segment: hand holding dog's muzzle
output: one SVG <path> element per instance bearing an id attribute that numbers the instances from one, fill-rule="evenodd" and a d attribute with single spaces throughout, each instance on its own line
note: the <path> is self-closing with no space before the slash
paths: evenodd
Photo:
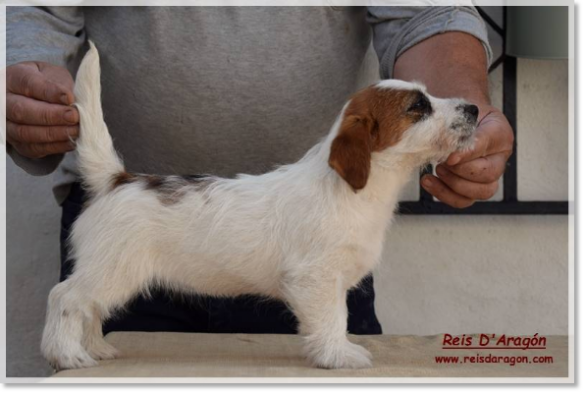
<path id="1" fill-rule="evenodd" d="M 511 126 L 501 111 L 491 106 L 480 106 L 479 123 L 476 132 L 476 140 L 474 149 L 464 152 L 456 152 L 450 155 L 446 162 L 436 167 L 437 177 L 430 175 L 423 177 L 422 184 L 425 189 L 442 202 L 457 208 L 465 208 L 471 205 L 477 200 L 485 200 L 490 198 L 497 192 L 499 179 L 504 173 L 507 161 L 512 153 L 514 137 Z"/>

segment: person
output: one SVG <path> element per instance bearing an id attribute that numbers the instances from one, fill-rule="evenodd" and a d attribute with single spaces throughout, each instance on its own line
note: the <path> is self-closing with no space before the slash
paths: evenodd
<path id="1" fill-rule="evenodd" d="M 461 209 L 495 194 L 513 145 L 513 133 L 503 114 L 489 103 L 487 69 L 491 56 L 485 25 L 473 7 L 136 7 L 7 7 L 7 151 L 17 165 L 33 175 L 46 175 L 56 170 L 54 193 L 63 210 L 61 242 L 62 258 L 61 281 L 69 275 L 75 264 L 67 258 L 67 236 L 82 208 L 84 193 L 78 182 L 74 151 L 79 119 L 73 94 L 73 76 L 90 38 L 101 52 L 104 113 L 116 146 L 130 172 L 178 174 L 210 173 L 228 177 L 240 173 L 259 174 L 278 164 L 292 163 L 325 135 L 342 106 L 352 93 L 379 77 L 422 81 L 433 95 L 441 97 L 462 97 L 477 105 L 480 111 L 475 150 L 454 153 L 436 169 L 437 175 L 426 175 L 421 180 L 423 187 L 444 203 Z M 152 289 L 151 297 L 140 296 L 127 308 L 129 312 L 105 323 L 104 332 L 125 330 L 272 333 L 296 333 L 296 321 L 284 304 L 251 296 L 227 299 L 165 293 L 164 289 Z M 370 275 L 348 295 L 348 331 L 355 334 L 377 334 L 382 332 L 375 314 L 373 280 Z M 368 49 L 372 42 L 379 61 Z"/>

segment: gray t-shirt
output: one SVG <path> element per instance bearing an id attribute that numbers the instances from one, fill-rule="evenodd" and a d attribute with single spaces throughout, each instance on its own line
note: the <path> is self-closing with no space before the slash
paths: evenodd
<path id="1" fill-rule="evenodd" d="M 448 31 L 464 31 L 482 41 L 491 60 L 485 25 L 473 7 L 41 7 L 7 7 L 7 65 L 31 59 L 68 67 L 74 75 L 88 38 L 94 41 L 101 55 L 104 114 L 116 147 L 129 171 L 164 174 L 187 174 L 208 173 L 223 176 L 233 176 L 238 173 L 263 173 L 276 165 L 294 162 L 327 133 L 341 107 L 353 92 L 379 78 L 391 78 L 395 60 L 403 51 L 430 36 Z M 17 165 L 34 175 L 49 174 L 55 170 L 55 197 L 62 203 L 77 175 L 74 152 L 35 160 L 22 157 L 8 146 L 8 152 Z M 370 48 L 372 39 L 378 58 Z"/>

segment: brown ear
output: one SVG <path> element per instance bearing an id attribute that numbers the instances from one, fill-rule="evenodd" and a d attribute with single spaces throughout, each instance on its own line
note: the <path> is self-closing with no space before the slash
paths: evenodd
<path id="1" fill-rule="evenodd" d="M 333 140 L 329 160 L 329 165 L 352 187 L 355 192 L 365 187 L 369 177 L 372 145 L 372 138 L 371 133 L 373 126 L 373 119 L 366 117 L 352 115 L 346 117 L 342 123 L 337 137 Z"/>

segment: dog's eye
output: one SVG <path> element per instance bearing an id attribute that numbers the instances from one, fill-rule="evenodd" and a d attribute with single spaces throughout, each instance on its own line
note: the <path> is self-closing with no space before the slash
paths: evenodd
<path id="1" fill-rule="evenodd" d="M 431 106 L 430 102 L 427 97 L 423 94 L 421 94 L 415 102 L 409 107 L 408 111 L 423 112 L 423 113 L 430 112 Z"/>

